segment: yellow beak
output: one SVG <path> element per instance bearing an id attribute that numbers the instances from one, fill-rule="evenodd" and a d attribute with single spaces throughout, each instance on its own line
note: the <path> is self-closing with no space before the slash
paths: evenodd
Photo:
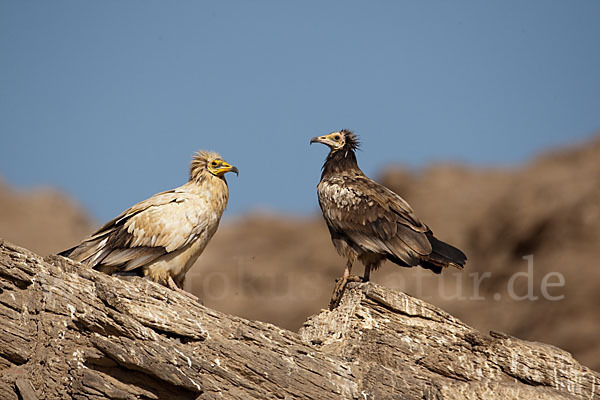
<path id="1" fill-rule="evenodd" d="M 225 162 L 223 162 L 220 166 L 217 172 L 221 176 L 228 172 L 233 172 L 237 174 L 239 177 L 239 172 L 238 168 L 229 164 Z"/>

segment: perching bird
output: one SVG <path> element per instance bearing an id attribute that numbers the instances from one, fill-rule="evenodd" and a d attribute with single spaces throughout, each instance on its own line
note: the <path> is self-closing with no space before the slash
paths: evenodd
<path id="1" fill-rule="evenodd" d="M 338 253 L 346 258 L 347 262 L 343 277 L 339 279 L 333 294 L 330 307 L 334 308 L 340 300 L 344 287 L 349 280 L 362 280 L 350 274 L 353 263 L 358 259 L 366 267 L 362 281 L 369 281 L 371 271 L 376 269 L 387 259 L 403 267 L 419 266 L 439 274 L 445 267 L 451 266 L 462 269 L 466 261 L 466 256 L 462 251 L 437 239 L 429 228 L 416 217 L 408 203 L 397 194 L 367 177 L 358 166 L 355 151 L 359 145 L 356 135 L 348 129 L 326 135 L 312 138 L 310 143 L 322 143 L 331 148 L 322 170 L 321 180 L 317 187 L 318 199 L 334 245 Z"/>
<path id="2" fill-rule="evenodd" d="M 78 245 L 59 254 L 109 274 L 137 273 L 173 289 L 187 293 L 182 290 L 186 273 L 203 251 L 216 231 L 223 213 L 227 205 L 229 195 L 228 186 L 224 175 L 228 172 L 238 173 L 238 169 L 226 162 L 215 152 L 199 151 L 194 156 L 190 166 L 190 177 L 188 182 L 177 188 L 157 194 L 131 207 L 105 225 Z"/>

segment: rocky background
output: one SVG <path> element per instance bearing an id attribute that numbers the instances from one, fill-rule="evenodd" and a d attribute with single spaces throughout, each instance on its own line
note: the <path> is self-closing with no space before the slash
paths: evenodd
<path id="1" fill-rule="evenodd" d="M 545 154 L 524 165 L 511 168 L 480 168 L 445 164 L 414 171 L 395 165 L 383 168 L 378 180 L 402 195 L 439 237 L 461 248 L 470 257 L 464 272 L 448 270 L 439 277 L 426 271 L 403 269 L 388 263 L 373 274 L 374 281 L 387 287 L 399 289 L 436 305 L 480 330 L 502 331 L 523 339 L 551 343 L 569 351 L 585 365 L 600 371 L 600 290 L 600 271 L 597 253 L 600 249 L 600 136 L 589 142 Z M 296 331 L 309 315 L 316 314 L 327 303 L 336 277 L 342 273 L 344 262 L 333 250 L 325 224 L 316 212 L 305 218 L 257 213 L 225 221 L 202 257 L 188 274 L 186 286 L 211 308 L 246 318 L 269 322 Z M 55 253 L 75 244 L 98 226 L 74 201 L 52 189 L 16 190 L 0 182 L 0 237 L 43 255 Z M 357 264 L 355 272 L 362 275 L 362 267 Z"/>

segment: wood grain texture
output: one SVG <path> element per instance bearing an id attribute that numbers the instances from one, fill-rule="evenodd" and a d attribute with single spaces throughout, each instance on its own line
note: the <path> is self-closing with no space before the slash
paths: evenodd
<path id="1" fill-rule="evenodd" d="M 184 295 L 142 278 L 125 280 L 103 274 L 59 256 L 43 258 L 25 249 L 0 241 L 0 398 L 5 399 L 332 399 L 523 399 L 599 399 L 600 375 L 581 365 L 566 352 L 549 345 L 524 341 L 499 333 L 484 335 L 436 307 L 407 295 L 372 284 L 350 284 L 338 308 L 333 311 L 324 311 L 308 320 L 298 334 L 266 323 L 247 320 L 208 309 Z"/>

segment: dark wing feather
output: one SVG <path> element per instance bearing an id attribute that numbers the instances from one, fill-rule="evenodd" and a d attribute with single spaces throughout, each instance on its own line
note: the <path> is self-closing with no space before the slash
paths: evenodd
<path id="1" fill-rule="evenodd" d="M 432 248 L 426 234 L 430 230 L 414 214 L 408 203 L 395 193 L 363 175 L 348 176 L 344 175 L 330 177 L 323 179 L 318 186 L 318 192 L 319 202 L 326 221 L 331 230 L 347 238 L 362 249 L 396 258 L 410 266 L 418 265 L 422 257 L 431 254 Z"/>

